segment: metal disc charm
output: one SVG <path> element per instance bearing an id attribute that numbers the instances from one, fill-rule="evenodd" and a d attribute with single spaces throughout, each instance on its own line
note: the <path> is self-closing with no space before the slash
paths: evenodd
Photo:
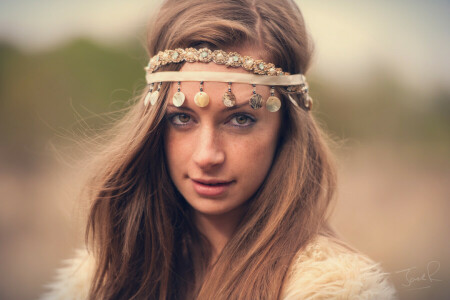
<path id="1" fill-rule="evenodd" d="M 200 91 L 195 95 L 194 100 L 195 104 L 200 107 L 206 107 L 209 103 L 209 97 L 207 93 Z"/>
<path id="2" fill-rule="evenodd" d="M 308 94 L 305 99 L 304 97 L 304 104 L 307 109 L 310 110 L 312 109 L 313 101 L 312 99 Z"/>
<path id="3" fill-rule="evenodd" d="M 144 106 L 146 107 L 148 104 L 150 100 L 151 96 L 152 93 L 149 91 L 146 96 L 144 100 Z"/>
<path id="4" fill-rule="evenodd" d="M 271 96 L 267 99 L 266 104 L 266 109 L 271 112 L 275 112 L 279 110 L 281 106 L 281 102 L 279 98 L 275 96 Z"/>
<path id="5" fill-rule="evenodd" d="M 177 107 L 178 107 L 182 106 L 185 100 L 185 94 L 180 91 L 175 93 L 172 100 L 173 100 L 173 105 Z"/>
<path id="6" fill-rule="evenodd" d="M 231 92 L 225 92 L 222 98 L 223 102 L 223 104 L 227 107 L 232 107 L 234 106 L 236 102 L 236 98 L 234 94 Z"/>
<path id="7" fill-rule="evenodd" d="M 150 100 L 150 102 L 152 106 L 155 105 L 156 101 L 157 102 L 159 95 L 159 91 L 153 91 L 155 92 L 151 93 Z"/>
<path id="8" fill-rule="evenodd" d="M 262 106 L 263 105 L 262 100 L 262 96 L 258 94 L 253 94 L 250 99 L 249 102 L 250 106 L 254 109 L 260 109 Z"/>

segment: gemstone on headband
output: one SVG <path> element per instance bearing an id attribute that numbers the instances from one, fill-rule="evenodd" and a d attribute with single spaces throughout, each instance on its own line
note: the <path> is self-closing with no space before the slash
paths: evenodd
<path id="1" fill-rule="evenodd" d="M 212 60 L 217 64 L 224 64 L 226 63 L 228 59 L 228 55 L 225 51 L 219 50 L 214 50 L 212 56 Z"/>
<path id="2" fill-rule="evenodd" d="M 202 62 L 207 63 L 212 61 L 217 64 L 223 64 L 229 67 L 241 67 L 248 71 L 261 75 L 279 76 L 286 75 L 291 75 L 287 72 L 283 72 L 281 68 L 276 68 L 274 64 L 265 62 L 262 60 L 256 60 L 249 56 L 242 56 L 238 53 L 234 52 L 227 52 L 220 50 L 216 50 L 212 51 L 208 48 L 196 49 L 191 47 L 184 49 L 178 48 L 174 50 L 169 50 L 161 51 L 150 59 L 149 63 L 146 69 L 147 72 L 152 73 L 158 70 L 162 66 L 172 63 L 191 62 Z"/>

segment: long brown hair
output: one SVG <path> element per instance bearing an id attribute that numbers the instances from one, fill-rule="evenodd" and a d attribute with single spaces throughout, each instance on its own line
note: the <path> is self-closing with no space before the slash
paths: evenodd
<path id="1" fill-rule="evenodd" d="M 324 135 L 295 92 L 289 94 L 299 105 L 294 105 L 287 98 L 289 92 L 279 89 L 282 94 L 283 120 L 279 143 L 271 169 L 261 187 L 248 202 L 247 210 L 235 233 L 211 268 L 207 268 L 210 257 L 208 243 L 192 223 L 190 207 L 176 189 L 168 173 L 164 155 L 165 101 L 158 101 L 157 105 L 145 108 L 141 98 L 109 132 L 115 136 L 99 155 L 89 186 L 91 206 L 86 233 L 87 242 L 93 241 L 97 266 L 90 293 L 90 299 L 279 299 L 291 264 L 296 254 L 317 234 L 334 235 L 327 222 L 327 210 L 335 192 L 336 176 Z M 149 57 L 165 49 L 207 46 L 211 49 L 232 50 L 243 44 L 255 45 L 264 50 L 267 60 L 291 73 L 306 73 L 311 60 L 312 48 L 300 11 L 292 0 L 231 0 L 227 1 L 169 0 L 163 3 L 150 28 L 148 36 Z M 160 99 L 167 95 L 169 85 L 164 84 Z M 180 66 L 167 66 L 161 70 L 180 69 Z"/>

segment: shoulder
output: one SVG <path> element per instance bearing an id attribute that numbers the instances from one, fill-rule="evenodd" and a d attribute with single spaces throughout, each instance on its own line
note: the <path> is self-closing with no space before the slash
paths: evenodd
<path id="1" fill-rule="evenodd" d="M 55 280 L 51 283 L 46 285 L 47 292 L 39 298 L 41 300 L 81 300 L 87 299 L 91 283 L 95 269 L 95 261 L 92 255 L 88 253 L 88 251 L 84 249 L 78 249 L 74 258 L 63 261 L 64 266 L 57 270 Z"/>
<path id="2" fill-rule="evenodd" d="M 356 252 L 351 250 L 338 241 L 324 236 L 317 236 L 306 248 L 297 255 L 290 270 L 282 298 L 283 300 L 306 299 L 379 299 L 387 300 L 396 299 L 394 288 L 388 279 L 388 274 L 383 272 L 380 266 L 362 253 Z"/>

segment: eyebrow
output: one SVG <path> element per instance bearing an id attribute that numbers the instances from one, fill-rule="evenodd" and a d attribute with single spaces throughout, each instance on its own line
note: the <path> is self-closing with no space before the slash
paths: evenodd
<path id="1" fill-rule="evenodd" d="M 235 110 L 250 104 L 247 102 L 245 102 L 238 105 L 236 105 L 232 107 L 227 107 L 220 112 L 227 112 Z M 167 106 L 172 108 L 179 109 L 185 111 L 194 112 L 194 110 L 188 107 L 183 106 L 177 107 L 171 104 L 168 104 Z"/>

